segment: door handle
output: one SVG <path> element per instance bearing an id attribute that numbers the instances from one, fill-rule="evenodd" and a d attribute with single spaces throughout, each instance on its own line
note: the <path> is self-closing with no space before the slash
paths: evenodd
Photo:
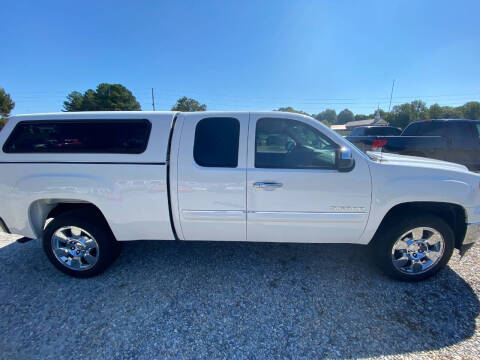
<path id="1" fill-rule="evenodd" d="M 253 187 L 257 189 L 260 189 L 273 190 L 277 188 L 281 188 L 283 185 L 282 183 L 272 182 L 255 182 L 254 184 L 253 182 Z"/>

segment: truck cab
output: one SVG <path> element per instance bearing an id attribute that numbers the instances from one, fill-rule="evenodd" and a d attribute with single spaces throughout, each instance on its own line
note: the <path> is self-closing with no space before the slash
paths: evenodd
<path id="1" fill-rule="evenodd" d="M 351 154 L 352 162 L 347 168 L 339 169 L 339 158 L 344 141 L 341 137 L 328 137 L 319 127 L 319 122 L 311 118 L 284 113 L 222 113 L 215 116 L 198 113 L 180 114 L 175 125 L 183 130 L 174 135 L 172 146 L 179 149 L 177 158 L 172 159 L 172 185 L 178 189 L 173 199 L 178 205 L 174 218 L 178 220 L 179 236 L 186 240 L 221 240 L 244 241 L 290 242 L 296 240 L 303 242 L 359 242 L 366 224 L 371 202 L 371 182 L 367 161 L 361 154 Z"/>

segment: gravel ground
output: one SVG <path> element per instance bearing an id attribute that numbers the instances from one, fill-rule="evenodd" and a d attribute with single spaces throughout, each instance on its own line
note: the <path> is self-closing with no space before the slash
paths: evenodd
<path id="1" fill-rule="evenodd" d="M 480 244 L 476 245 L 462 260 L 455 253 L 448 267 L 432 279 L 417 284 L 401 283 L 386 278 L 369 262 L 367 248 L 350 245 L 324 245 L 196 242 L 133 242 L 124 244 L 122 255 L 105 274 L 92 279 L 75 279 L 59 273 L 47 260 L 38 241 L 21 244 L 15 242 L 15 237 L 0 234 L 0 358 L 5 359 L 87 358 L 91 359 L 214 358 L 331 358 L 335 359 L 352 358 L 443 358 L 480 359 L 479 303 L 480 285 Z"/>

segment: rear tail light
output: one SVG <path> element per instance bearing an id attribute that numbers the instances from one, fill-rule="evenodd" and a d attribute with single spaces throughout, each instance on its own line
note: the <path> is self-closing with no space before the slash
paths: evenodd
<path id="1" fill-rule="evenodd" d="M 372 150 L 375 151 L 381 151 L 383 147 L 385 147 L 387 143 L 387 140 L 374 140 L 372 144 Z"/>

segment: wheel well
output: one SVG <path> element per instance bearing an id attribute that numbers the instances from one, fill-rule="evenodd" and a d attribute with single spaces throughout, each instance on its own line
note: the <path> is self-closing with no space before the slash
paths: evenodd
<path id="1" fill-rule="evenodd" d="M 438 216 L 448 224 L 453 230 L 455 237 L 455 247 L 459 249 L 461 245 L 466 232 L 466 214 L 464 209 L 460 205 L 448 203 L 436 202 L 410 202 L 406 203 L 398 204 L 388 211 L 375 234 L 374 240 L 381 231 L 383 227 L 388 226 L 396 218 L 411 215 L 418 212 L 434 214 Z"/>
<path id="2" fill-rule="evenodd" d="M 61 214 L 72 210 L 83 209 L 87 211 L 97 218 L 102 219 L 109 230 L 113 234 L 107 221 L 100 209 L 92 203 L 78 200 L 60 199 L 41 199 L 43 200 L 38 200 L 31 204 L 29 210 L 29 218 L 32 229 L 37 238 L 41 238 L 48 219 L 54 218 Z"/>

